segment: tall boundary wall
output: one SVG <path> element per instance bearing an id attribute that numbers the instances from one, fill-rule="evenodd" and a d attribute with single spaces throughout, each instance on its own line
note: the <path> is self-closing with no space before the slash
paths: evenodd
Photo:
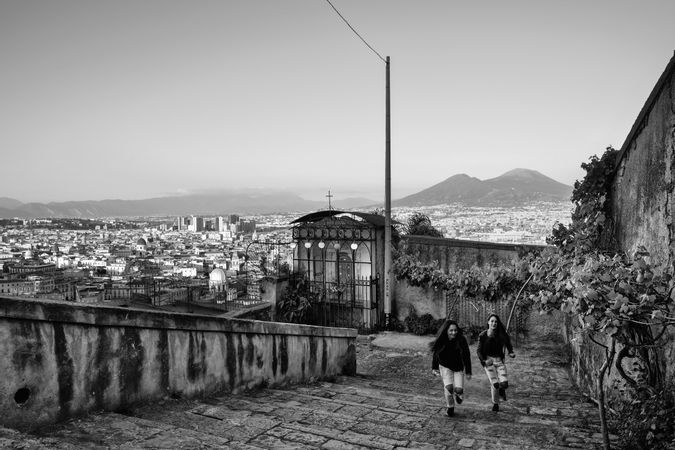
<path id="1" fill-rule="evenodd" d="M 191 398 L 222 392 L 234 392 L 263 385 L 277 385 L 330 378 L 340 374 L 352 375 L 356 372 L 355 330 L 159 312 L 41 300 L 0 297 L 0 425 L 24 429 L 55 422 L 96 410 L 122 410 L 136 403 L 167 398 Z"/>
<path id="2" fill-rule="evenodd" d="M 448 273 L 458 269 L 466 270 L 475 266 L 480 267 L 490 267 L 513 263 L 520 257 L 528 253 L 541 251 L 547 246 L 537 245 L 512 244 L 430 237 L 426 236 L 403 236 L 398 247 L 402 253 L 409 254 L 424 264 L 436 264 L 441 271 Z M 406 280 L 396 280 L 394 287 L 394 296 L 395 302 L 394 315 L 400 320 L 404 320 L 413 308 L 418 315 L 430 314 L 435 318 L 445 318 L 447 313 L 446 296 L 444 291 L 414 286 L 410 286 Z"/>
<path id="3" fill-rule="evenodd" d="M 495 266 L 501 264 L 508 264 L 516 260 L 521 256 L 531 252 L 541 252 L 546 246 L 540 245 L 497 243 L 478 241 L 430 237 L 429 236 L 403 236 L 399 245 L 402 252 L 415 257 L 424 264 L 437 263 L 440 270 L 446 273 L 454 269 L 468 269 L 474 266 L 482 267 L 487 266 Z"/>
<path id="4" fill-rule="evenodd" d="M 675 165 L 675 56 L 669 62 L 646 100 L 620 150 L 608 198 L 610 210 L 605 237 L 616 249 L 632 256 L 641 246 L 650 253 L 650 263 L 658 270 L 672 270 L 675 260 L 675 178 L 673 172 Z M 592 395 L 598 395 L 594 375 L 604 362 L 604 350 L 582 333 L 574 322 L 567 320 L 567 336 L 572 352 L 572 372 L 578 385 Z M 675 383 L 675 332 L 671 326 L 662 339 L 666 344 L 655 349 L 657 361 L 666 380 Z M 605 394 L 608 399 L 631 399 L 630 392 L 624 380 L 619 377 L 615 369 L 608 374 Z M 625 359 L 623 368 L 629 372 L 634 363 L 639 364 L 639 360 Z M 654 335 L 661 330 L 654 328 Z M 622 345 L 617 345 L 618 352 Z"/>

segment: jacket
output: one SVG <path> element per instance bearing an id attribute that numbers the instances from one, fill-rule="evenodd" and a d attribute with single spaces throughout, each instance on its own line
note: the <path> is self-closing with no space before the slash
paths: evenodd
<path id="1" fill-rule="evenodd" d="M 445 343 L 439 350 L 433 353 L 432 366 L 432 370 L 438 370 L 439 364 L 453 371 L 458 372 L 464 370 L 466 374 L 471 374 L 471 363 L 469 346 L 465 338 L 461 336 Z"/>
<path id="2" fill-rule="evenodd" d="M 503 335 L 501 338 L 488 336 L 487 330 L 484 330 L 479 334 L 477 351 L 477 355 L 482 365 L 485 365 L 485 362 L 488 357 L 494 357 L 503 359 L 505 355 L 504 350 L 505 346 L 509 354 L 514 352 L 511 343 L 510 338 L 508 334 Z"/>

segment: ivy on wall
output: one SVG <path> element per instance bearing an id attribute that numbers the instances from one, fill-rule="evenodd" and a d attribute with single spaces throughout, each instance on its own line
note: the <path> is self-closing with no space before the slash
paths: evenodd
<path id="1" fill-rule="evenodd" d="M 494 301 L 507 297 L 515 297 L 529 275 L 527 262 L 523 261 L 510 265 L 503 264 L 498 266 L 486 268 L 473 267 L 469 269 L 458 269 L 446 274 L 434 264 L 423 264 L 411 255 L 403 254 L 397 254 L 393 264 L 393 270 L 397 279 L 407 281 L 409 285 L 446 291 L 450 292 L 457 296 L 469 298 L 479 298 L 489 301 Z"/>
<path id="2" fill-rule="evenodd" d="M 571 225 L 556 225 L 549 240 L 556 248 L 531 261 L 530 269 L 533 281 L 540 289 L 529 299 L 544 312 L 556 309 L 576 317 L 582 333 L 604 350 L 605 359 L 597 374 L 597 391 L 601 424 L 605 447 L 610 448 L 605 402 L 604 379 L 612 366 L 634 393 L 629 413 L 652 411 L 659 417 L 645 419 L 637 417 L 624 418 L 624 425 L 618 429 L 625 441 L 634 443 L 634 448 L 675 448 L 672 432 L 675 428 L 675 417 L 653 403 L 662 398 L 655 393 L 672 391 L 672 380 L 664 380 L 662 364 L 659 360 L 657 348 L 668 343 L 666 330 L 675 323 L 672 313 L 674 302 L 672 267 L 657 270 L 651 266 L 648 252 L 643 247 L 633 255 L 622 254 L 614 249 L 609 198 L 618 152 L 610 146 L 600 158 L 595 156 L 581 166 L 587 171 L 584 180 L 575 183 L 572 199 L 575 205 Z M 625 359 L 640 360 L 639 370 L 626 370 Z M 670 406 L 666 407 L 672 412 L 673 395 L 669 395 Z"/>

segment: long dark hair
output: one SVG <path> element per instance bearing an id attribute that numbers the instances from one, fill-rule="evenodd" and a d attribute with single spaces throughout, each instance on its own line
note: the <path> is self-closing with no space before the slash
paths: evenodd
<path id="1" fill-rule="evenodd" d="M 456 321 L 447 318 L 439 329 L 435 338 L 432 342 L 429 343 L 429 347 L 430 351 L 434 352 L 438 351 L 450 342 L 450 339 L 448 338 L 447 331 L 451 325 L 455 325 L 458 331 L 454 339 L 456 342 L 463 337 L 463 330 L 459 326 Z"/>
<path id="2" fill-rule="evenodd" d="M 495 317 L 497 319 L 496 336 L 500 339 L 505 339 L 508 335 L 508 334 L 500 318 L 497 314 L 493 313 L 488 316 L 487 321 L 488 323 L 491 317 Z"/>

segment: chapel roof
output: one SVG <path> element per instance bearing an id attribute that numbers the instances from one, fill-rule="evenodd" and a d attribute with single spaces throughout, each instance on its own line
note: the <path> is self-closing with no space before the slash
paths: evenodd
<path id="1" fill-rule="evenodd" d="M 359 217 L 368 223 L 377 227 L 385 227 L 385 217 L 379 214 L 359 212 L 332 210 L 322 210 L 324 211 L 319 211 L 305 215 L 291 222 L 291 224 L 302 223 L 313 223 L 329 217 L 333 217 L 342 214 L 348 214 Z M 398 224 L 400 223 L 392 219 L 391 224 Z"/>

